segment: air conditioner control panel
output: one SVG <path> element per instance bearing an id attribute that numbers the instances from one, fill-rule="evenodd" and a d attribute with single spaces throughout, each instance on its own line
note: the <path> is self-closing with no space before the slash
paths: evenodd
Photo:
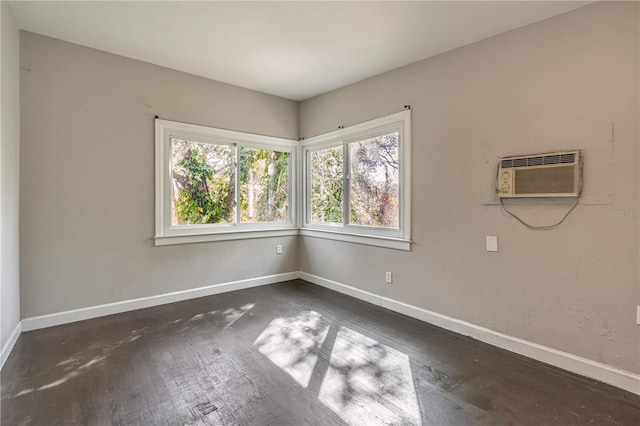
<path id="1" fill-rule="evenodd" d="M 506 195 L 511 194 L 512 184 L 512 175 L 510 172 L 504 171 L 501 174 L 500 178 L 499 187 L 499 193 L 502 195 Z"/>

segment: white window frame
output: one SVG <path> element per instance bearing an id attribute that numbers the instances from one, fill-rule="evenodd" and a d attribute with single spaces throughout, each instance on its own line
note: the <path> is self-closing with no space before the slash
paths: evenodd
<path id="1" fill-rule="evenodd" d="M 303 207 L 301 235 L 377 246 L 402 250 L 410 250 L 411 246 L 410 228 L 411 224 L 411 114 L 410 109 L 391 115 L 369 121 L 304 140 L 301 144 L 303 201 Z M 350 162 L 348 144 L 392 132 L 399 131 L 399 229 L 366 226 L 350 224 L 349 177 Z M 341 146 L 343 151 L 343 224 L 311 222 L 310 179 L 311 175 L 310 164 L 310 152 Z"/>
<path id="2" fill-rule="evenodd" d="M 156 119 L 155 154 L 156 170 L 155 207 L 155 235 L 154 240 L 156 246 L 214 241 L 294 235 L 298 234 L 297 218 L 298 194 L 297 174 L 298 166 L 298 141 L 252 134 L 172 121 L 160 119 Z M 281 151 L 289 153 L 289 221 L 277 222 L 244 223 L 240 222 L 241 210 L 238 200 L 240 196 L 239 177 L 239 165 L 235 164 L 235 205 L 235 224 L 206 224 L 174 226 L 172 222 L 171 139 L 189 140 L 235 147 L 237 160 L 239 148 L 254 148 Z"/>

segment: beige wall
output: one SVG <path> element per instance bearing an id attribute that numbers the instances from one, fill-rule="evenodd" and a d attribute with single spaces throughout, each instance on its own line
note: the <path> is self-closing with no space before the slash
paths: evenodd
<path id="1" fill-rule="evenodd" d="M 309 137 L 401 110 L 404 104 L 412 105 L 413 143 L 412 252 L 404 252 L 305 237 L 301 242 L 300 270 L 323 277 L 636 373 L 640 371 L 640 327 L 635 324 L 636 305 L 640 304 L 638 217 L 608 217 L 606 211 L 639 209 L 638 161 L 639 23 L 638 3 L 598 3 L 396 70 L 301 103 L 299 107 L 300 136 Z M 484 198 L 490 191 L 498 155 L 535 153 L 568 148 L 583 148 L 586 159 L 585 198 L 563 225 L 552 231 L 529 231 Z M 553 223 L 567 209 L 566 205 L 533 205 L 528 202 L 513 208 L 535 224 Z M 498 235 L 500 252 L 485 252 L 486 235 Z M 384 271 L 394 272 L 394 285 L 384 285 Z"/>
<path id="2" fill-rule="evenodd" d="M 20 81 L 19 76 L 20 44 L 19 31 L 8 2 L 2 1 L 0 5 L 1 9 L 0 82 L 0 238 L 0 347 L 4 347 L 20 319 L 19 256 L 19 235 L 18 231 L 19 213 L 19 160 L 20 138 Z"/>
<path id="3" fill-rule="evenodd" d="M 159 247 L 153 247 L 154 223 L 154 115 L 161 118 L 286 138 L 297 138 L 296 106 L 294 102 L 29 33 L 22 32 L 22 82 L 21 254 L 22 318 L 243 279 L 293 271 L 298 269 L 296 237 L 277 238 Z M 276 257 L 275 244 L 283 244 L 285 255 Z"/>

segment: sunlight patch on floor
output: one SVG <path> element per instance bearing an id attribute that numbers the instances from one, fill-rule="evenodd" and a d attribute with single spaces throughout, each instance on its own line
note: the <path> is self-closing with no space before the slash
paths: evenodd
<path id="1" fill-rule="evenodd" d="M 238 320 L 256 305 L 252 303 L 242 305 L 239 309 L 228 309 L 223 313 L 225 316 L 224 321 L 229 323 L 225 326 L 224 330 L 226 330 L 234 324 Z"/>
<path id="2" fill-rule="evenodd" d="M 328 407 L 348 423 L 354 425 L 400 424 L 407 425 L 421 425 L 421 418 L 408 355 L 381 343 L 346 327 L 340 327 L 331 355 L 329 368 L 324 377 L 318 397 Z"/>
<path id="3" fill-rule="evenodd" d="M 70 379 L 75 377 L 80 373 L 77 371 L 72 371 L 68 373 L 62 378 L 45 385 L 42 386 L 37 389 L 39 391 L 49 389 L 60 385 L 66 382 Z"/>
<path id="4" fill-rule="evenodd" d="M 309 382 L 318 358 L 317 354 L 330 328 L 319 313 L 312 311 L 306 311 L 294 317 L 277 318 L 272 321 L 254 343 L 260 352 L 294 379 L 297 383 L 306 388 Z"/>

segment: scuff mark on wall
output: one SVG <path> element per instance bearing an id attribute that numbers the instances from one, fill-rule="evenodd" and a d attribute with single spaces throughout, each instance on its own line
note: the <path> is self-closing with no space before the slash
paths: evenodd
<path id="1" fill-rule="evenodd" d="M 606 337 L 607 339 L 611 341 L 615 341 L 617 340 L 617 336 L 608 320 L 604 319 L 602 322 L 602 326 L 600 332 L 599 331 L 600 336 Z"/>

